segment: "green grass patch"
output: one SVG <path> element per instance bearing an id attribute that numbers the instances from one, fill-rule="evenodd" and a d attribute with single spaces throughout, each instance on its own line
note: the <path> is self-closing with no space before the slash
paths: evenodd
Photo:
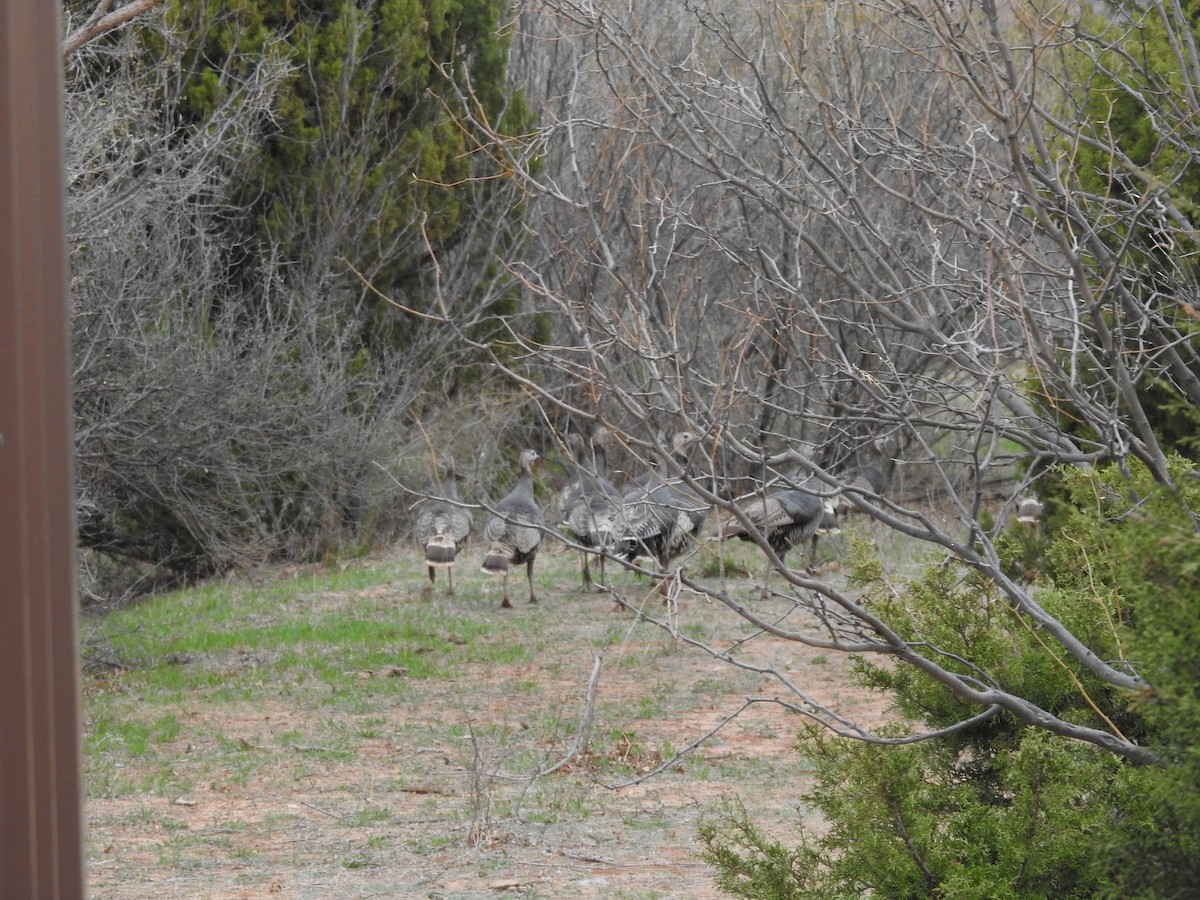
<path id="1" fill-rule="evenodd" d="M 367 671 L 386 670 L 411 680 L 442 676 L 468 657 L 482 661 L 519 662 L 533 650 L 520 644 L 484 641 L 489 628 L 483 623 L 436 606 L 417 606 L 356 599 L 343 604 L 322 606 L 306 599 L 343 585 L 349 578 L 338 574 L 320 582 L 309 579 L 270 585 L 261 589 L 217 585 L 164 595 L 111 614 L 96 623 L 91 641 L 104 643 L 113 657 L 133 672 L 123 680 L 137 683 L 139 690 L 184 696 L 203 691 L 217 699 L 247 698 L 254 692 L 248 688 L 268 677 L 285 681 L 315 679 L 342 691 Z M 374 692 L 385 689 L 386 682 L 368 680 L 359 687 Z M 378 585 L 381 576 L 359 576 L 354 584 Z"/>
<path id="2" fill-rule="evenodd" d="M 456 573 L 456 595 L 430 590 L 416 553 L 373 564 L 367 562 L 270 581 L 230 579 L 160 596 L 85 622 L 85 646 L 102 650 L 85 683 L 85 774 L 96 893 L 116 888 L 127 878 L 136 847 L 144 886 L 176 878 L 201 891 L 216 883 L 231 891 L 263 872 L 303 871 L 341 896 L 349 884 L 389 889 L 392 869 L 407 855 L 471 846 L 474 854 L 454 853 L 459 871 L 480 859 L 480 877 L 498 879 L 512 868 L 503 856 L 529 839 L 587 843 L 580 835 L 611 831 L 644 838 L 686 828 L 672 803 L 641 812 L 607 787 L 654 770 L 762 683 L 762 675 L 725 667 L 604 597 L 577 591 L 576 561 L 569 553 L 538 559 L 538 604 L 499 609 L 499 584 L 477 577 L 469 564 Z M 727 773 L 730 789 L 761 791 L 777 782 L 781 765 L 712 760 L 696 753 L 662 778 L 715 782 Z M 687 635 L 725 645 L 744 631 L 723 605 L 685 593 L 673 614 Z M 592 701 L 587 743 L 549 776 L 529 782 L 528 775 L 558 764 L 575 745 L 597 649 L 605 652 Z M 619 572 L 614 579 L 641 597 L 647 582 Z M 657 595 L 644 598 L 648 615 L 668 615 Z M 746 546 L 746 556 L 759 565 L 761 554 Z"/>
<path id="3" fill-rule="evenodd" d="M 164 715 L 149 721 L 131 721 L 109 717 L 104 717 L 94 721 L 88 736 L 87 749 L 93 753 L 118 748 L 130 756 L 137 757 L 144 756 L 156 745 L 175 740 L 179 734 L 179 723 L 175 715 Z"/>

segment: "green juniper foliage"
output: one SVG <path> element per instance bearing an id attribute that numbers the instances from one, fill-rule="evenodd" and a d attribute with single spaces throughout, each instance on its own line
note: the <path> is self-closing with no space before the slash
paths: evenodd
<path id="1" fill-rule="evenodd" d="M 433 259 L 471 244 L 470 230 L 486 217 L 488 245 L 520 219 L 519 204 L 488 154 L 476 152 L 477 142 L 463 122 L 463 103 L 468 101 L 501 134 L 520 134 L 533 121 L 519 91 L 512 90 L 507 80 L 508 37 L 502 26 L 508 5 L 497 0 L 312 0 L 300 4 L 289 0 L 181 0 L 166 11 L 167 32 L 145 32 L 146 64 L 175 52 L 163 35 L 182 47 L 180 96 L 165 99 L 165 111 L 195 128 L 203 128 L 237 79 L 247 77 L 264 54 L 279 54 L 291 65 L 291 76 L 277 94 L 272 128 L 259 148 L 254 165 L 242 171 L 228 213 L 230 283 L 244 288 L 271 271 L 298 285 L 312 284 L 336 270 L 348 295 L 379 306 L 379 320 L 389 341 L 404 345 L 412 318 L 384 315 L 388 308 L 347 269 L 351 265 L 381 293 L 417 310 L 429 309 L 428 287 Z M 496 279 L 481 245 L 477 269 L 483 284 Z M 473 92 L 470 101 L 459 98 L 462 84 Z"/>
<path id="2" fill-rule="evenodd" d="M 1138 466 L 1125 478 L 1117 468 L 1062 473 L 1075 510 L 1046 553 L 1037 592 L 1038 601 L 1106 659 L 1125 662 L 1153 686 L 1136 695 L 1101 685 L 976 575 L 937 562 L 891 601 L 875 596 L 876 610 L 910 639 L 938 649 L 947 665 L 967 672 L 1035 702 L 1065 719 L 1117 731 L 1154 749 L 1162 764 L 1139 767 L 1094 746 L 1066 740 L 1000 715 L 948 737 L 899 746 L 882 746 L 838 738 L 814 727 L 801 734 L 798 747 L 815 765 L 815 787 L 799 800 L 819 811 L 830 825 L 824 834 L 802 834 L 795 849 L 761 835 L 745 812 L 729 807 L 701 827 L 705 859 L 717 868 L 722 889 L 745 898 L 887 897 L 891 898 L 1190 897 L 1200 871 L 1200 539 L 1200 485 L 1184 459 L 1174 459 L 1178 491 L 1163 490 Z M 974 711 L 919 671 L 860 660 L 857 675 L 863 683 L 888 691 L 914 730 L 952 725 Z"/>
<path id="3" fill-rule="evenodd" d="M 1200 202 L 1200 169 L 1194 149 L 1169 123 L 1189 118 L 1194 76 L 1180 56 L 1179 40 L 1196 41 L 1200 2 L 1185 0 L 1174 8 L 1169 30 L 1161 16 L 1147 13 L 1147 6 L 1121 1 L 1083 12 L 1078 28 L 1090 39 L 1077 45 L 1078 52 L 1067 57 L 1066 83 L 1075 85 L 1063 101 L 1062 119 L 1074 124 L 1060 136 L 1060 148 L 1074 180 L 1072 202 L 1078 204 L 1108 259 L 1099 259 L 1094 288 L 1102 296 L 1111 267 L 1118 265 L 1131 274 L 1123 283 L 1170 328 L 1188 336 L 1194 354 L 1200 299 L 1200 279 L 1194 256 L 1171 231 L 1161 211 L 1169 207 L 1179 234 L 1195 233 Z M 1166 449 L 1200 460 L 1200 409 L 1188 401 L 1173 377 L 1154 365 L 1138 379 L 1136 388 L 1157 440 Z M 1146 337 L 1124 333 L 1119 312 L 1108 310 L 1103 314 L 1116 339 L 1130 348 Z M 1078 433 L 1069 404 L 1052 397 L 1065 431 Z M 1128 210 L 1146 202 L 1147 198 L 1156 198 L 1144 213 L 1128 216 Z M 1082 378 L 1102 381 L 1109 373 L 1085 369 Z M 1193 360 L 1186 347 L 1180 358 Z"/>

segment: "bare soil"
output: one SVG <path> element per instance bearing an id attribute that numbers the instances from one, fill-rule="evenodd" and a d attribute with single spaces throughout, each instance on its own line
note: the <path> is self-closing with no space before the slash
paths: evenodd
<path id="1" fill-rule="evenodd" d="M 405 552 L 392 585 L 371 587 L 381 624 L 406 604 L 428 604 L 478 616 L 491 627 L 450 679 L 410 679 L 402 668 L 357 672 L 354 679 L 378 682 L 371 705 L 311 702 L 320 684 L 267 685 L 247 701 L 198 698 L 163 711 L 178 724 L 177 733 L 145 756 L 124 758 L 110 775 L 137 789 L 114 791 L 90 783 L 87 810 L 90 893 L 97 900 L 168 898 L 548 897 L 717 898 L 712 871 L 698 857 L 697 822 L 737 798 L 767 830 L 786 841 L 799 823 L 820 827 L 799 799 L 808 785 L 808 765 L 793 744 L 804 719 L 771 703 L 754 703 L 684 758 L 652 777 L 643 777 L 751 700 L 780 696 L 779 682 L 715 659 L 597 594 L 580 591 L 574 554 L 549 555 L 541 564 L 541 603 L 501 610 L 498 591 L 464 566 L 455 597 L 421 591 Z M 817 699 L 869 725 L 887 717 L 882 700 L 848 684 L 845 657 L 760 635 L 739 647 L 738 657 L 775 666 Z M 750 632 L 721 604 L 684 592 L 672 608 L 646 596 L 646 614 L 669 620 L 678 632 L 720 648 Z M 597 655 L 602 653 L 586 748 L 569 758 Z M 508 640 L 535 650 L 511 663 L 471 662 L 473 652 Z M 195 664 L 218 665 L 243 675 L 261 662 L 249 654 Z M 88 682 L 84 693 L 127 690 L 117 672 Z M 646 585 L 621 572 L 616 579 L 634 596 L 644 596 Z M 313 602 L 335 606 L 364 598 L 342 594 L 315 598 Z M 558 763 L 552 775 L 529 777 Z"/>

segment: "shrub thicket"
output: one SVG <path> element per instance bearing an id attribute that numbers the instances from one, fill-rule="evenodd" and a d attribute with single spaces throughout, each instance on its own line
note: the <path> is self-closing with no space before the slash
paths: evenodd
<path id="1" fill-rule="evenodd" d="M 1127 480 L 1117 468 L 1063 473 L 1075 509 L 1045 555 L 1037 593 L 1040 603 L 1103 655 L 1139 670 L 1155 685 L 1153 693 L 1131 696 L 1099 683 L 1004 601 L 987 582 L 938 562 L 901 592 L 872 597 L 891 622 L 907 622 L 908 637 L 926 642 L 961 673 L 974 672 L 1072 722 L 1104 724 L 1155 750 L 1161 765 L 1138 766 L 1099 749 L 1026 727 L 1003 713 L 950 736 L 899 746 L 855 742 L 814 728 L 801 735 L 799 748 L 814 761 L 816 786 L 803 797 L 831 825 L 826 833 L 802 835 L 798 849 L 767 839 L 736 809 L 711 818 L 701 829 L 706 859 L 718 868 L 724 889 L 748 898 L 881 896 L 885 897 L 1189 897 L 1200 869 L 1200 705 L 1195 688 L 1200 670 L 1200 484 L 1186 474 L 1191 464 L 1177 457 L 1174 473 L 1184 487 L 1176 494 L 1160 488 L 1139 468 Z M 898 711 L 923 727 L 942 728 L 968 717 L 971 710 L 912 667 L 891 667 L 860 660 L 858 680 L 891 693 Z"/>

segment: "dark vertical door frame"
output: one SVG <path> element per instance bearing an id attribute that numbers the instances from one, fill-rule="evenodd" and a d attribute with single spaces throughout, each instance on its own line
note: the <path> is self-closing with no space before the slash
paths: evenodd
<path id="1" fill-rule="evenodd" d="M 78 641 L 64 202 L 62 59 L 58 1 L 49 0 L 0 0 L 0 896 L 25 899 L 81 898 L 86 894 L 83 862 Z"/>

